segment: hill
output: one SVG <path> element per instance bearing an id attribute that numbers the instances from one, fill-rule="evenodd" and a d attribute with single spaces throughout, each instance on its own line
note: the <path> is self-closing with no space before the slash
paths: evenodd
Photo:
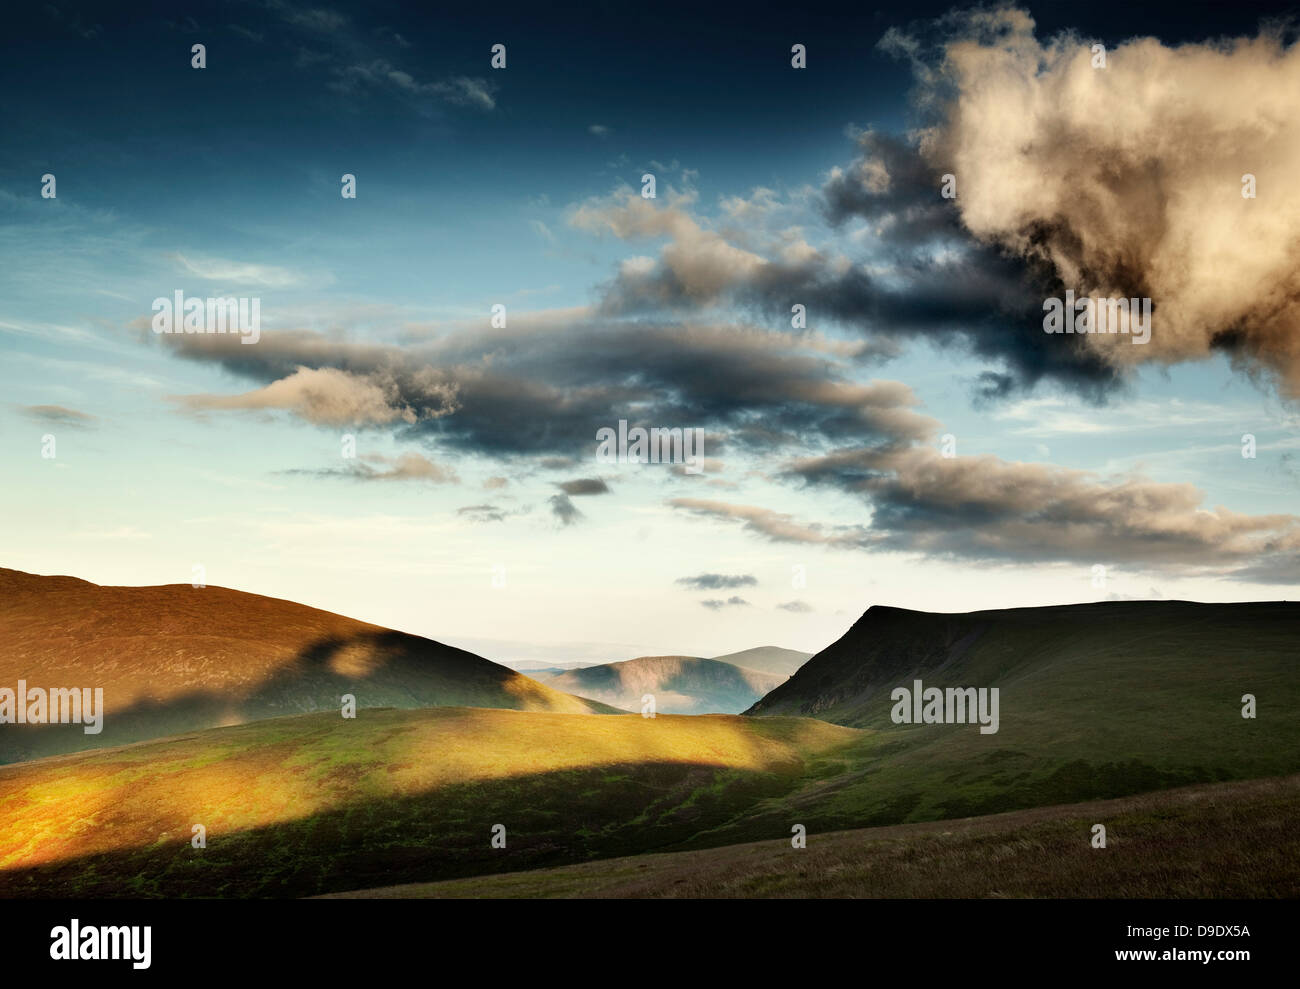
<path id="1" fill-rule="evenodd" d="M 1121 796 L 1196 783 L 1300 773 L 1300 605 L 1292 603 L 1204 604 L 1156 601 L 1107 603 L 942 615 L 873 606 L 848 632 L 746 712 L 751 716 L 802 715 L 869 730 L 861 744 L 858 772 L 850 768 L 818 790 L 817 817 L 825 828 L 954 818 L 1052 804 Z M 894 724 L 890 691 L 918 680 L 932 687 L 999 688 L 1000 725 L 997 733 L 984 734 L 973 724 Z M 1245 694 L 1256 697 L 1256 718 L 1242 717 Z"/>
<path id="2" fill-rule="evenodd" d="M 1140 796 L 931 823 L 808 834 L 806 849 L 795 849 L 784 839 L 684 852 L 650 854 L 506 874 L 331 894 L 338 898 L 855 898 L 1000 898 L 1019 897 L 1173 899 L 1300 897 L 1300 833 L 1291 824 L 1300 813 L 1300 775 L 1253 781 L 1200 785 Z M 1108 830 L 1105 850 L 1091 847 L 1091 826 L 1102 821 Z"/>
<path id="3" fill-rule="evenodd" d="M 567 671 L 547 678 L 546 683 L 557 689 L 580 694 L 626 710 L 640 712 L 645 694 L 654 695 L 657 712 L 677 714 L 739 713 L 783 681 L 782 676 L 748 670 L 716 660 L 683 656 L 640 657 L 642 658 Z"/>
<path id="4" fill-rule="evenodd" d="M 746 669 L 788 677 L 801 667 L 814 654 L 800 651 L 771 646 L 762 646 L 712 658 L 717 661 L 724 662 Z"/>
<path id="5" fill-rule="evenodd" d="M 736 716 L 591 716 L 471 708 L 364 710 L 353 721 L 322 713 L 266 720 L 169 739 L 0 767 L 0 896 L 293 896 L 579 861 L 679 844 L 762 800 L 784 794 L 814 761 L 859 733 L 810 719 L 747 719 Z M 491 831 L 499 823 L 506 828 L 506 848 L 491 848 Z M 192 827 L 206 827 L 207 848 L 191 848 Z"/>
<path id="6" fill-rule="evenodd" d="M 81 725 L 5 725 L 0 731 L 0 763 L 126 743 L 210 727 L 318 710 L 340 711 L 342 694 L 353 693 L 359 707 L 477 706 L 578 713 L 609 712 L 606 706 L 569 695 L 466 651 L 287 601 L 211 586 L 111 587 L 63 576 L 40 576 L 0 568 L 0 686 L 15 690 L 20 679 L 30 688 L 103 688 L 105 715 L 101 734 L 86 734 Z"/>

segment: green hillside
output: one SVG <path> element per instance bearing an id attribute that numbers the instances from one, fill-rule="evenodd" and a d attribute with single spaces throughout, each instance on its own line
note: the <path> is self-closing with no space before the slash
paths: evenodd
<path id="1" fill-rule="evenodd" d="M 599 716 L 466 708 L 367 710 L 351 721 L 326 713 L 261 721 L 181 737 L 0 767 L 0 896 L 286 896 L 519 869 L 675 845 L 796 784 L 811 760 L 857 736 L 855 731 L 808 719 L 746 719 L 734 716 Z M 207 849 L 190 847 L 193 825 L 207 828 Z M 491 848 L 491 828 L 506 826 L 506 848 Z"/>
<path id="2" fill-rule="evenodd" d="M 1273 776 L 1300 771 L 1300 607 L 1289 603 L 1199 604 L 1180 602 L 1124 602 L 946 615 L 873 607 L 840 639 L 745 713 L 757 716 L 802 715 L 869 729 L 850 759 L 817 790 L 816 817 L 824 826 L 843 827 L 956 817 L 1130 794 L 1191 783 Z M 981 734 L 976 724 L 894 725 L 890 690 L 920 679 L 926 687 L 998 687 L 1001 721 L 997 734 Z M 1241 697 L 1249 692 L 1257 698 L 1257 718 L 1243 719 Z"/>
<path id="3" fill-rule="evenodd" d="M 333 896 L 365 898 L 683 898 L 971 898 L 1046 897 L 1135 899 L 1300 897 L 1300 835 L 1293 823 L 1300 815 L 1300 775 L 1234 783 L 1206 784 L 1132 797 L 925 824 L 807 834 L 805 849 L 795 849 L 785 838 L 695 851 L 641 855 L 597 862 L 466 879 L 359 890 Z M 1092 827 L 1101 822 L 1108 829 L 1105 849 L 1091 846 Z"/>

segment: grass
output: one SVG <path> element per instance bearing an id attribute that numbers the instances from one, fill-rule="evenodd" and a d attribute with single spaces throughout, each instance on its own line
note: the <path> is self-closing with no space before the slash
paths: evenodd
<path id="1" fill-rule="evenodd" d="M 1080 898 L 1271 898 L 1300 896 L 1300 834 L 1293 825 L 1300 816 L 1300 775 L 1263 780 L 1198 786 L 1108 801 L 1043 808 L 970 819 L 808 835 L 806 849 L 794 849 L 788 839 L 732 845 L 708 850 L 633 856 L 585 864 L 466 879 L 364 890 L 339 896 L 386 898 L 758 898 L 762 897 L 917 898 L 1065 897 Z M 1091 829 L 1098 822 L 1107 827 L 1107 848 L 1092 848 Z"/>
<path id="2" fill-rule="evenodd" d="M 326 713 L 271 720 L 166 740 L 0 768 L 0 887 L 6 895 L 115 896 L 301 895 L 405 878 L 431 878 L 589 859 L 678 844 L 763 798 L 774 797 L 794 786 L 811 756 L 846 744 L 857 732 L 808 719 L 751 720 L 732 716 L 608 716 L 440 708 L 415 711 L 366 710 L 353 722 Z M 499 822 L 507 827 L 507 849 L 490 848 L 490 828 Z M 207 827 L 208 848 L 189 847 L 193 824 Z"/>
<path id="3" fill-rule="evenodd" d="M 836 832 L 1030 812 L 1010 845 L 976 823 L 962 824 L 967 843 L 911 843 L 887 870 L 877 856 L 872 875 L 893 877 L 867 888 L 846 859 L 813 872 L 819 880 L 845 872 L 844 894 L 927 895 L 944 877 L 925 873 L 926 856 L 984 877 L 960 895 L 1064 895 L 1060 889 L 1096 890 L 1083 874 L 1109 858 L 1063 859 L 1082 821 L 1034 819 L 1032 809 L 1190 788 L 1186 793 L 1237 793 L 1214 785 L 1300 774 L 1298 606 L 1144 603 L 945 616 L 873 608 L 847 636 L 762 702 L 762 717 L 594 715 L 464 708 L 362 711 L 354 722 L 330 713 L 281 718 L 108 750 L 0 767 L 0 896 L 293 896 L 573 865 L 650 852 L 679 853 L 788 838 L 792 824 L 803 823 L 821 846 Z M 1290 890 L 1296 849 L 1264 796 L 1251 812 L 1218 817 L 1214 798 L 1181 809 L 1181 832 L 1160 831 L 1162 816 L 1125 819 L 1109 852 L 1143 835 L 1152 849 L 1185 850 L 1204 875 L 1161 875 L 1161 852 L 1144 861 L 1151 874 L 1130 888 L 1112 874 L 1105 888 L 1185 890 L 1161 895 L 1232 895 L 1269 875 Z M 887 688 L 915 677 L 932 686 L 999 686 L 1001 731 L 982 736 L 975 725 L 893 725 Z M 782 896 L 782 880 L 760 870 L 747 890 Z M 1022 881 L 980 867 L 1019 860 Z M 207 849 L 188 846 L 193 823 L 208 827 Z M 1241 718 L 1243 693 L 1257 696 L 1258 718 Z M 490 828 L 506 825 L 507 848 L 490 848 Z M 1266 864 L 1246 871 L 1234 856 L 1253 855 Z M 1034 860 L 1047 870 L 1033 886 Z"/>
<path id="4" fill-rule="evenodd" d="M 754 709 L 758 714 L 803 715 L 868 729 L 854 746 L 823 766 L 821 784 L 805 791 L 811 818 L 824 830 L 981 815 L 1044 805 L 1114 797 L 1195 783 L 1268 777 L 1300 772 L 1300 653 L 1300 604 L 1197 605 L 1180 602 L 1133 602 L 951 615 L 873 608 L 837 643 L 810 662 Z M 973 725 L 894 725 L 889 690 L 916 678 L 931 686 L 997 686 L 1000 691 L 1000 730 L 984 736 Z M 1259 701 L 1256 719 L 1243 719 L 1241 697 L 1250 692 Z M 728 827 L 719 840 L 747 840 L 746 828 Z"/>

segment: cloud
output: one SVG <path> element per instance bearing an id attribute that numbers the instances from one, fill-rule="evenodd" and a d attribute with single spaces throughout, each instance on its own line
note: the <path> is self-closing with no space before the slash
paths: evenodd
<path id="1" fill-rule="evenodd" d="M 447 447 L 482 453 L 548 456 L 543 466 L 570 466 L 594 458 L 597 432 L 627 418 L 630 425 L 707 429 L 705 452 L 716 455 L 723 443 L 760 451 L 869 440 L 911 441 L 930 436 L 938 423 L 916 410 L 917 399 L 905 385 L 891 381 L 855 382 L 859 347 L 813 334 L 778 333 L 744 326 L 620 323 L 580 309 L 512 315 L 509 330 L 476 325 L 405 345 L 355 342 L 306 331 L 264 331 L 257 346 L 242 346 L 237 338 L 219 334 L 146 335 L 147 341 L 188 359 L 216 364 L 237 376 L 263 383 L 261 388 L 239 396 L 199 395 L 180 400 L 194 409 L 281 408 L 319 425 L 354 423 L 392 426 L 401 439 L 434 440 Z"/>
<path id="2" fill-rule="evenodd" d="M 22 411 L 29 419 L 47 426 L 78 429 L 92 428 L 98 425 L 98 417 L 70 408 L 58 405 L 21 406 Z"/>
<path id="3" fill-rule="evenodd" d="M 707 573 L 695 576 L 679 578 L 674 582 L 696 590 L 709 590 L 732 589 L 745 586 L 756 586 L 758 582 L 756 577 L 749 575 L 727 575 Z"/>
<path id="4" fill-rule="evenodd" d="M 407 72 L 398 68 L 385 58 L 377 58 L 369 61 L 351 64 L 335 70 L 336 78 L 332 88 L 349 94 L 363 89 L 393 93 L 425 106 L 434 101 L 489 111 L 495 109 L 494 84 L 481 77 L 455 76 L 440 80 L 421 82 Z"/>
<path id="5" fill-rule="evenodd" d="M 1248 515 L 1202 505 L 1204 495 L 1191 484 L 1159 483 L 1140 477 L 1100 478 L 1088 472 L 1035 463 L 1008 462 L 992 456 L 946 458 L 929 447 L 844 449 L 790 463 L 787 474 L 811 485 L 828 485 L 863 496 L 872 506 L 873 548 L 971 560 L 1102 563 L 1132 562 L 1148 567 L 1226 573 L 1278 553 L 1300 550 L 1300 517 L 1287 514 Z"/>
<path id="6" fill-rule="evenodd" d="M 500 476 L 493 476 L 484 481 L 483 487 L 488 490 L 500 489 L 508 486 L 509 482 L 507 478 Z"/>
<path id="7" fill-rule="evenodd" d="M 1169 47 L 1151 38 L 1131 40 L 1108 50 L 1106 68 L 1093 68 L 1089 41 L 1070 33 L 1039 42 L 1028 13 L 1007 9 L 948 14 L 938 23 L 939 43 L 889 32 L 881 47 L 911 61 L 927 126 L 905 139 L 870 131 L 858 133 L 855 161 L 832 170 L 820 193 L 825 219 L 860 248 L 855 258 L 833 243 L 811 244 L 798 235 L 757 236 L 776 204 L 771 189 L 723 201 L 725 218 L 742 229 L 727 235 L 693 212 L 695 194 L 671 189 L 658 200 L 644 200 L 631 188 L 581 204 L 569 215 L 573 226 L 629 240 L 667 239 L 656 255 L 627 257 L 602 292 L 601 311 L 615 314 L 685 312 L 726 305 L 750 306 L 766 318 L 787 317 L 792 302 L 807 304 L 811 321 L 832 320 L 855 328 L 882 346 L 912 337 L 957 343 L 988 365 L 977 381 L 984 397 L 1002 397 L 1050 379 L 1095 402 L 1124 385 L 1137 364 L 1193 362 L 1221 352 L 1248 374 L 1271 376 L 1292 399 L 1300 390 L 1300 242 L 1291 219 L 1300 213 L 1300 130 L 1277 125 L 1292 116 L 1291 94 L 1300 86 L 1300 45 L 1271 27 L 1257 37 Z M 1043 332 L 1043 302 L 1070 289 L 1080 296 L 1153 299 L 1153 338 L 1139 346 L 1126 334 L 1050 334 Z M 1257 183 L 1258 199 L 1242 198 L 1242 178 L 1249 173 Z M 941 176 L 955 175 L 957 197 L 940 196 Z"/>
<path id="8" fill-rule="evenodd" d="M 561 482 L 556 485 L 567 495 L 574 496 L 600 495 L 610 493 L 610 489 L 602 479 L 596 478 L 587 478 Z"/>
<path id="9" fill-rule="evenodd" d="M 539 220 L 533 219 L 529 221 L 531 227 L 538 236 L 548 244 L 553 245 L 557 242 L 554 234 L 546 224 Z"/>
<path id="10" fill-rule="evenodd" d="M 274 266 L 212 258 L 193 258 L 177 253 L 173 255 L 183 269 L 203 279 L 240 284 L 246 284 L 280 288 L 294 286 L 303 281 L 301 276 L 284 268 Z"/>
<path id="11" fill-rule="evenodd" d="M 44 13 L 55 22 L 85 40 L 91 40 L 100 35 L 103 30 L 103 26 L 99 24 L 90 25 L 83 22 L 81 12 L 75 12 L 70 15 L 63 14 L 58 7 L 48 3 L 43 5 Z M 192 22 L 192 18 L 188 19 Z"/>
<path id="12" fill-rule="evenodd" d="M 834 169 L 821 193 L 826 220 L 837 226 L 854 217 L 870 225 L 871 239 L 862 259 L 853 259 L 835 247 L 810 245 L 795 228 L 767 238 L 742 229 L 748 245 L 742 248 L 690 212 L 693 197 L 670 190 L 664 201 L 643 199 L 631 190 L 588 201 L 571 211 L 569 221 L 576 228 L 629 240 L 667 238 L 657 257 L 630 256 L 601 290 L 600 312 L 616 315 L 690 312 L 730 305 L 760 312 L 765 320 L 789 321 L 793 304 L 804 304 L 811 325 L 828 320 L 853 328 L 863 335 L 859 359 L 893 356 L 902 338 L 921 337 L 956 343 L 993 365 L 981 377 L 981 391 L 995 397 L 1051 377 L 1098 400 L 1122 381 L 1122 373 L 1074 336 L 1048 335 L 1042 329 L 1044 291 L 1057 291 L 1058 283 L 1024 261 L 977 241 L 962 227 L 955 206 L 938 195 L 939 177 L 912 147 L 896 139 L 868 131 L 858 136 L 859 161 L 850 170 Z M 757 202 L 730 200 L 723 204 L 729 221 L 762 225 L 770 198 L 757 193 Z"/>
<path id="13" fill-rule="evenodd" d="M 804 614 L 811 613 L 815 610 L 810 604 L 800 600 L 794 600 L 789 602 L 781 603 L 775 606 L 779 609 L 794 613 Z"/>
<path id="14" fill-rule="evenodd" d="M 960 223 L 981 242 L 1046 271 L 1079 295 L 1150 298 L 1155 303 L 1151 343 L 1137 346 L 1121 335 L 1093 334 L 1074 340 L 1119 370 L 1147 361 L 1165 364 L 1199 360 L 1221 351 L 1247 372 L 1272 376 L 1289 398 L 1300 395 L 1300 244 L 1294 220 L 1300 213 L 1300 129 L 1279 124 L 1295 116 L 1294 94 L 1300 87 L 1300 44 L 1285 44 L 1281 29 L 1266 28 L 1257 36 L 1170 47 L 1153 38 L 1136 38 L 1107 50 L 1105 68 L 1092 67 L 1091 40 L 1067 33 L 1039 42 L 1031 16 L 1020 10 L 1004 10 L 947 17 L 941 28 L 952 33 L 935 47 L 913 38 L 900 49 L 918 67 L 920 104 L 932 119 L 918 146 L 930 170 L 955 174 Z M 1242 178 L 1254 175 L 1259 198 L 1242 198 Z M 900 51 L 897 34 L 888 43 Z"/>
<path id="15" fill-rule="evenodd" d="M 348 19 L 343 15 L 327 9 L 302 6 L 290 3 L 285 0 L 266 0 L 267 8 L 276 13 L 287 23 L 306 30 L 329 35 L 334 35 L 344 30 L 348 24 Z"/>
<path id="16" fill-rule="evenodd" d="M 539 459 L 538 463 L 541 468 L 548 470 L 566 470 L 578 466 L 579 462 L 578 458 L 569 456 L 547 456 Z"/>
<path id="17" fill-rule="evenodd" d="M 588 127 L 588 133 L 594 136 L 602 138 L 609 136 L 613 133 L 612 128 L 598 124 L 593 124 Z"/>
<path id="18" fill-rule="evenodd" d="M 581 511 L 574 506 L 568 495 L 562 493 L 549 497 L 548 502 L 551 507 L 552 513 L 564 527 L 570 526 L 585 517 Z"/>
<path id="19" fill-rule="evenodd" d="M 492 92 L 494 86 L 483 78 L 459 76 L 442 82 L 430 84 L 432 88 L 448 102 L 458 105 L 469 106 L 485 110 L 493 110 L 496 105 Z"/>
<path id="20" fill-rule="evenodd" d="M 419 453 L 407 452 L 393 458 L 378 454 L 370 454 L 349 462 L 347 467 L 312 470 L 294 470 L 287 473 L 306 474 L 323 477 L 342 477 L 365 481 L 425 481 L 438 484 L 449 483 L 459 483 L 459 477 L 449 468 L 436 464 Z"/>
<path id="21" fill-rule="evenodd" d="M 823 545 L 845 548 L 866 548 L 876 541 L 864 526 L 825 526 L 818 524 L 805 524 L 795 521 L 791 515 L 756 506 L 740 505 L 712 500 L 689 498 L 674 498 L 669 501 L 670 506 L 698 516 L 722 521 L 739 523 L 743 528 L 771 541 Z"/>
<path id="22" fill-rule="evenodd" d="M 490 504 L 462 506 L 456 510 L 456 514 L 470 521 L 480 523 L 504 521 L 509 514 L 520 514 L 510 512 L 498 506 Z"/>
<path id="23" fill-rule="evenodd" d="M 725 600 L 715 599 L 702 600 L 700 603 L 706 608 L 713 610 L 720 610 L 726 607 L 745 606 L 749 606 L 749 602 L 737 596 L 733 596 Z"/>
<path id="24" fill-rule="evenodd" d="M 312 368 L 300 366 L 287 376 L 256 390 L 237 395 L 199 395 L 176 397 L 175 401 L 194 411 L 279 409 L 291 411 L 306 421 L 321 426 L 371 426 L 399 422 L 414 424 L 424 418 L 446 415 L 455 410 L 455 388 L 429 375 L 420 376 L 419 380 L 399 379 L 382 371 L 363 376 L 332 368 Z"/>
<path id="25" fill-rule="evenodd" d="M 232 23 L 227 25 L 230 30 L 255 43 L 260 44 L 265 40 L 264 34 L 249 29 L 237 24 Z"/>

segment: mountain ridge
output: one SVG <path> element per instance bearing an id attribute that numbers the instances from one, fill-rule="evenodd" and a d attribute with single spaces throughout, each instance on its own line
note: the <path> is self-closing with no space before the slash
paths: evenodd
<path id="1" fill-rule="evenodd" d="M 431 639 L 392 630 L 286 600 L 215 586 L 201 588 L 180 584 L 127 587 L 104 585 L 62 575 L 49 577 L 0 568 L 0 687 L 14 688 L 21 678 L 31 687 L 103 688 L 106 714 L 102 734 L 86 735 L 80 725 L 7 725 L 0 737 L 0 763 L 123 744 L 199 729 L 297 713 L 341 708 L 343 694 L 355 695 L 357 707 L 475 706 L 574 713 L 612 713 L 610 706 L 566 694 L 492 661 Z"/>

